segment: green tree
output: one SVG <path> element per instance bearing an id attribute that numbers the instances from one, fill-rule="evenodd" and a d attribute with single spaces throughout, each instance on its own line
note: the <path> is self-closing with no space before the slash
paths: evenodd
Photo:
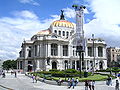
<path id="1" fill-rule="evenodd" d="M 16 60 L 7 60 L 5 61 L 4 61 L 2 66 L 3 68 L 3 69 L 7 70 L 12 69 L 16 69 L 17 68 L 17 64 Z"/>

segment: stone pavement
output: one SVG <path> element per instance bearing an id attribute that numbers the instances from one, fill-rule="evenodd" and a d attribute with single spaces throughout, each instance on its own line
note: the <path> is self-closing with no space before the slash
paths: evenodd
<path id="1" fill-rule="evenodd" d="M 7 73 L 6 76 L 6 78 L 4 78 L 0 77 L 0 85 L 4 86 L 5 87 L 10 89 L 7 89 L 1 89 L 2 87 L 1 88 L 0 86 L 0 90 L 8 90 L 12 89 L 10 90 L 85 90 L 85 87 L 83 85 L 77 86 L 76 85 L 75 89 L 70 88 L 70 89 L 67 88 L 67 86 L 60 86 L 47 84 L 39 81 L 37 83 L 33 83 L 32 79 L 28 77 L 23 74 L 18 74 L 16 79 L 14 76 L 14 74 L 12 75 Z M 115 85 L 114 87 L 115 83 L 114 85 L 115 80 L 113 80 L 113 86 L 109 86 L 105 85 L 105 82 L 103 81 L 96 82 L 95 90 L 116 90 L 114 89 Z"/>

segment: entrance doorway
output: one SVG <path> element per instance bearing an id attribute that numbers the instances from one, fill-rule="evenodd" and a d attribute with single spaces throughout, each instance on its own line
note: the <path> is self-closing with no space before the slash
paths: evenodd
<path id="1" fill-rule="evenodd" d="M 28 67 L 28 72 L 31 72 L 32 70 L 32 65 L 29 64 Z"/>
<path id="2" fill-rule="evenodd" d="M 52 62 L 52 69 L 57 69 L 57 64 L 54 60 L 54 62 Z"/>
<path id="3" fill-rule="evenodd" d="M 99 64 L 100 71 L 101 70 L 103 69 L 103 61 L 100 61 Z"/>

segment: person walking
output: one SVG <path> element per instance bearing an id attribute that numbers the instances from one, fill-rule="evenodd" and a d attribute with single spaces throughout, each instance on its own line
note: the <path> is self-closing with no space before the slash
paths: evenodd
<path id="1" fill-rule="evenodd" d="M 119 81 L 120 79 L 120 73 L 119 71 L 118 75 Z"/>
<path id="2" fill-rule="evenodd" d="M 88 81 L 89 90 L 92 90 L 92 82 L 91 81 L 92 80 Z"/>
<path id="3" fill-rule="evenodd" d="M 5 78 L 6 74 L 5 76 L 5 72 L 3 72 L 2 77 Z"/>
<path id="4" fill-rule="evenodd" d="M 70 79 L 69 77 L 67 81 L 68 83 L 68 89 L 70 85 Z"/>
<path id="5" fill-rule="evenodd" d="M 75 82 L 75 81 L 73 77 L 72 80 L 72 86 L 74 90 Z"/>
<path id="6" fill-rule="evenodd" d="M 60 77 L 57 83 L 59 84 L 57 85 L 61 85 L 62 81 L 62 79 Z"/>
<path id="7" fill-rule="evenodd" d="M 77 77 L 75 81 L 75 87 L 77 85 L 79 81 Z"/>
<path id="8" fill-rule="evenodd" d="M 15 77 L 17 77 L 17 74 L 15 70 L 14 75 L 15 73 Z"/>
<path id="9" fill-rule="evenodd" d="M 86 80 L 85 83 L 85 90 L 88 90 L 88 80 Z"/>
<path id="10" fill-rule="evenodd" d="M 107 84 L 108 86 L 111 85 L 112 87 L 112 78 L 109 76 L 107 80 Z"/>
<path id="11" fill-rule="evenodd" d="M 95 88 L 95 81 L 93 80 L 91 84 L 92 84 L 92 90 L 96 89 Z"/>
<path id="12" fill-rule="evenodd" d="M 34 74 L 32 77 L 33 81 L 34 84 L 35 77 Z"/>
<path id="13" fill-rule="evenodd" d="M 69 82 L 69 87 L 68 88 L 70 89 L 72 85 L 72 77 Z"/>
<path id="14" fill-rule="evenodd" d="M 116 80 L 115 90 L 119 90 L 119 82 L 120 81 Z"/>
<path id="15" fill-rule="evenodd" d="M 35 78 L 36 84 L 37 82 L 39 77 L 36 75 Z"/>

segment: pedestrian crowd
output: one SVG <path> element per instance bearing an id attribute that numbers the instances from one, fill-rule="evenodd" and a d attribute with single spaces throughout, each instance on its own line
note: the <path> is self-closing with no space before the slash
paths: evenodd
<path id="1" fill-rule="evenodd" d="M 85 80 L 84 82 L 85 90 L 95 90 L 95 80 Z M 79 82 L 79 79 L 77 78 L 68 78 L 67 81 L 68 85 L 68 89 L 73 88 L 74 90 L 75 87 L 75 85 L 76 87 Z M 120 80 L 120 73 L 116 76 L 118 77 L 115 82 L 115 90 L 119 90 L 120 84 L 119 86 Z M 108 86 L 112 86 L 112 77 L 110 76 L 109 75 L 106 81 L 106 85 Z M 36 82 L 36 84 L 39 78 L 37 75 L 34 75 L 32 74 L 33 83 L 34 83 Z M 64 80 L 61 79 L 63 78 L 59 78 L 59 80 L 57 80 L 57 85 L 61 86 L 61 85 L 64 81 Z M 42 81 L 45 82 L 45 78 L 44 77 Z M 66 79 L 65 81 L 66 82 Z"/>

